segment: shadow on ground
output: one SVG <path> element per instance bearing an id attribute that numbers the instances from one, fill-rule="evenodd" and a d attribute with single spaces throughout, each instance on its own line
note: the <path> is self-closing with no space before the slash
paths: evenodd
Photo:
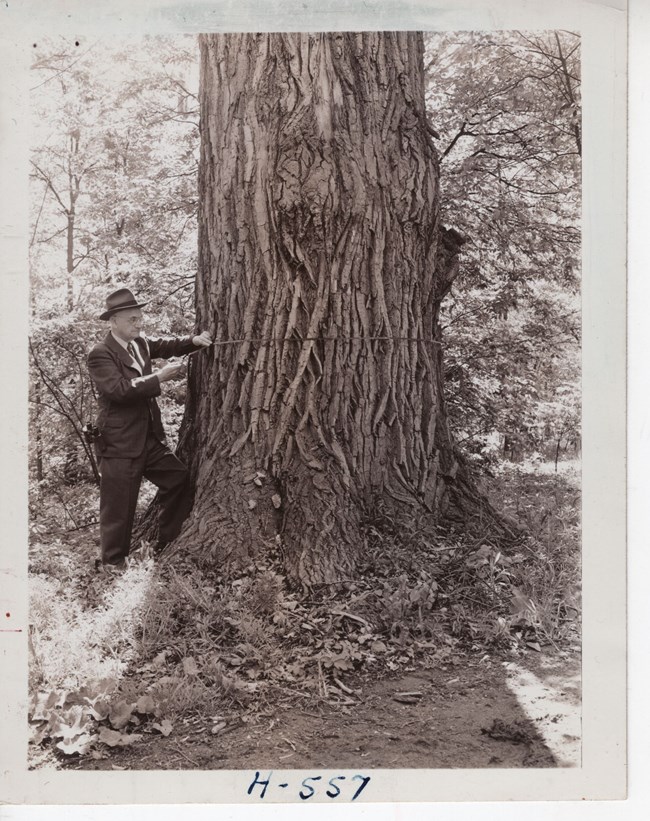
<path id="1" fill-rule="evenodd" d="M 350 698 L 356 703 L 340 706 L 324 704 L 277 709 L 245 723 L 230 715 L 226 729 L 212 736 L 210 721 L 205 727 L 195 718 L 168 737 L 151 736 L 133 749 L 114 751 L 109 760 L 85 760 L 76 765 L 78 769 L 239 769 L 354 768 L 362 764 L 367 768 L 487 768 L 552 767 L 559 766 L 535 727 L 506 686 L 506 675 L 501 665 L 477 665 L 472 668 L 443 671 L 419 670 L 400 677 L 371 682 L 357 682 L 360 693 Z M 409 704 L 396 699 L 413 700 Z"/>

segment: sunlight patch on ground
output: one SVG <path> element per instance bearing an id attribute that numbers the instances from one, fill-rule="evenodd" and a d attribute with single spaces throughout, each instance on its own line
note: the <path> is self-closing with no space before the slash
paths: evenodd
<path id="1" fill-rule="evenodd" d="M 77 687 L 92 679 L 119 678 L 132 660 L 136 647 L 135 635 L 140 621 L 139 615 L 153 578 L 153 562 L 149 560 L 131 566 L 122 575 L 106 579 L 107 587 L 97 607 L 86 609 L 81 605 L 76 591 L 66 589 L 65 584 L 40 575 L 30 580 L 31 594 L 31 632 L 33 655 L 31 663 L 42 687 Z"/>
<path id="2" fill-rule="evenodd" d="M 581 471 L 581 459 L 565 460 L 558 461 L 557 465 L 552 461 L 545 461 L 531 457 L 518 462 L 511 462 L 507 460 L 503 460 L 497 469 L 497 473 L 501 473 L 505 471 L 516 471 L 523 473 L 549 476 L 552 475 L 562 475 L 568 478 L 573 477 L 579 479 Z"/>
<path id="3" fill-rule="evenodd" d="M 581 763 L 581 685 L 580 670 L 568 669 L 558 665 L 548 665 L 539 676 L 513 662 L 505 664 L 507 675 L 506 684 L 515 696 L 526 715 L 535 725 L 544 742 L 557 760 L 558 765 L 566 767 L 579 767 Z"/>

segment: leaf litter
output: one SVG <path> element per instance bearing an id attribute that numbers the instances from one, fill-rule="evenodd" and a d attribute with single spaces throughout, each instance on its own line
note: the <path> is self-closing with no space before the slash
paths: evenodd
<path id="1" fill-rule="evenodd" d="M 55 741 L 61 755 L 77 757 L 131 745 L 152 733 L 166 737 L 179 722 L 198 719 L 213 736 L 221 734 L 264 712 L 298 704 L 345 709 L 355 708 L 376 679 L 402 675 L 411 670 L 446 670 L 499 657 L 524 656 L 558 642 L 575 642 L 578 627 L 553 633 L 546 624 L 520 570 L 530 565 L 534 545 L 525 542 L 510 548 L 432 528 L 423 522 L 381 522 L 381 529 L 368 528 L 368 556 L 356 579 L 301 592 L 287 588 L 272 542 L 266 559 L 228 580 L 210 562 L 179 557 L 177 563 L 141 572 L 136 563 L 120 580 L 141 586 L 138 620 L 130 640 L 119 635 L 133 661 L 121 677 L 88 677 L 75 688 L 36 688 L 30 709 L 33 747 Z M 424 700 L 419 689 L 394 691 L 392 701 L 413 707 Z M 86 609 L 91 614 L 113 600 L 100 588 L 96 602 Z M 209 723 L 216 708 L 220 719 Z"/>

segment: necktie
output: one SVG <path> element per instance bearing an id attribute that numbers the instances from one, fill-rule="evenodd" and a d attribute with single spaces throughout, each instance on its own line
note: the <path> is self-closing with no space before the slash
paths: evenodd
<path id="1" fill-rule="evenodd" d="M 144 373 L 144 364 L 140 358 L 139 354 L 136 349 L 136 345 L 135 347 L 130 341 L 127 345 L 127 350 L 135 362 L 141 372 Z"/>

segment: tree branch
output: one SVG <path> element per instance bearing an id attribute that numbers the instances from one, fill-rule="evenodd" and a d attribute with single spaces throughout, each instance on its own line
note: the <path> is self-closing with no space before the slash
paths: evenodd
<path id="1" fill-rule="evenodd" d="M 69 212 L 58 193 L 55 189 L 51 180 L 47 174 L 32 160 L 30 160 L 31 163 L 40 175 L 42 180 L 46 182 L 47 185 L 59 203 L 62 209 L 66 215 L 69 215 Z"/>

